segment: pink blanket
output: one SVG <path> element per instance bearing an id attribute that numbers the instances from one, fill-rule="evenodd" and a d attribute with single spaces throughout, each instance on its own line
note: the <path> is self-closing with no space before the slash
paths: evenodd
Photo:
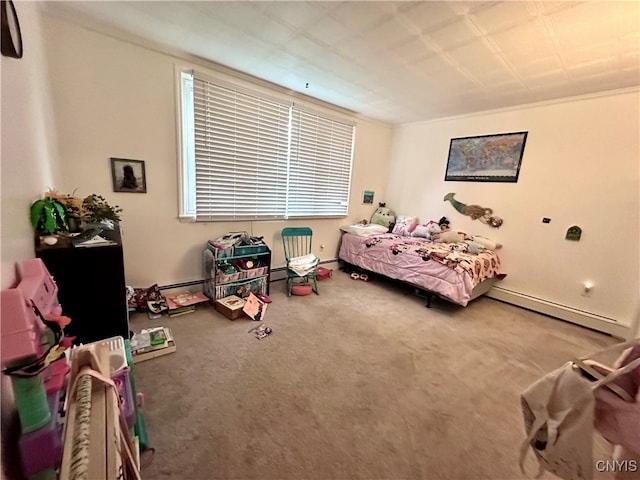
<path id="1" fill-rule="evenodd" d="M 443 296 L 465 307 L 471 296 L 473 288 L 484 280 L 491 278 L 502 278 L 506 275 L 501 270 L 500 259 L 494 251 L 488 251 L 478 254 L 466 253 L 467 244 L 462 242 L 452 244 L 434 243 L 423 238 L 404 237 L 393 234 L 384 234 L 364 237 L 344 232 L 339 254 L 340 259 L 364 269 L 403 281 Z"/>

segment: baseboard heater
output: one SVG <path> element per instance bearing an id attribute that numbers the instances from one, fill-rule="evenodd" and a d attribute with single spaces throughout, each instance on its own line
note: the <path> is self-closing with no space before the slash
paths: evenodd
<path id="1" fill-rule="evenodd" d="M 204 278 L 199 280 L 196 280 L 160 286 L 158 288 L 161 290 L 165 290 L 183 288 L 200 285 L 203 285 L 205 282 Z M 281 267 L 271 268 L 271 276 L 270 283 L 283 280 L 286 278 L 286 267 L 285 266 Z M 331 264 L 334 263 L 338 263 L 338 259 L 331 259 L 318 262 L 321 265 Z M 277 278 L 272 277 L 275 272 Z"/>
<path id="2" fill-rule="evenodd" d="M 494 286 L 487 294 L 488 297 L 508 303 L 559 319 L 621 338 L 626 338 L 630 327 L 618 323 L 615 319 L 596 314 L 539 298 L 519 292 L 503 288 L 503 287 Z"/>

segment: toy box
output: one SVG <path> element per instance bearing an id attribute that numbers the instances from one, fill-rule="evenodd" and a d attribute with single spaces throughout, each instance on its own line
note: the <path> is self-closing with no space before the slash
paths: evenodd
<path id="1" fill-rule="evenodd" d="M 231 295 L 220 299 L 215 302 L 215 309 L 231 320 L 234 320 L 243 316 L 244 315 L 243 308 L 245 305 L 245 300 L 235 295 Z"/>
<path id="2" fill-rule="evenodd" d="M 331 277 L 332 275 L 333 270 L 320 266 L 319 266 L 317 270 L 317 280 L 324 280 Z"/>

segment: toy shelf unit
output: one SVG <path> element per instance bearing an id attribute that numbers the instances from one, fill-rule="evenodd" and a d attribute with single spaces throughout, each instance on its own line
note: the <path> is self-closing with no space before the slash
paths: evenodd
<path id="1" fill-rule="evenodd" d="M 271 251 L 266 244 L 239 246 L 221 249 L 208 243 L 203 253 L 204 267 L 204 293 L 214 304 L 216 300 L 232 295 L 242 298 L 248 297 L 250 293 L 260 293 L 268 295 L 271 269 Z"/>

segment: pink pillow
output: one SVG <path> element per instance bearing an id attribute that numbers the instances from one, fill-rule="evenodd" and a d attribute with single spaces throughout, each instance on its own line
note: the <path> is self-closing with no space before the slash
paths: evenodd
<path id="1" fill-rule="evenodd" d="M 412 232 L 418 224 L 418 218 L 414 216 L 398 216 L 396 219 L 396 223 L 393 229 L 392 233 L 403 236 L 410 236 Z"/>

